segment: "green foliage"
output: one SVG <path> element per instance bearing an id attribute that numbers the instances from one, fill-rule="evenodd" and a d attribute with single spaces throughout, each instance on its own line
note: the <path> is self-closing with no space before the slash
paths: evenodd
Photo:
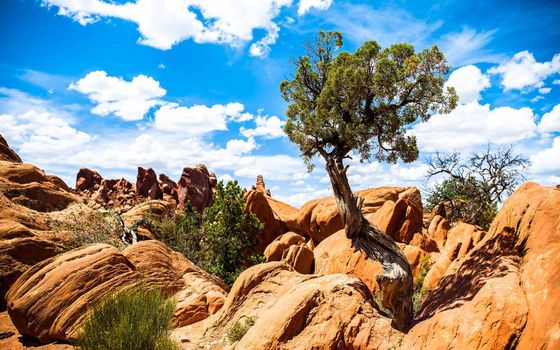
<path id="1" fill-rule="evenodd" d="M 205 257 L 204 264 L 207 271 L 216 275 L 231 285 L 244 268 L 244 264 L 251 264 L 256 258 L 252 256 L 253 251 L 257 244 L 257 235 L 261 232 L 263 227 L 254 214 L 245 212 L 244 207 L 243 193 L 237 181 L 231 181 L 226 184 L 222 182 L 218 183 L 213 205 L 204 211 L 205 218 L 202 228 L 203 228 Z"/>
<path id="2" fill-rule="evenodd" d="M 204 259 L 202 241 L 202 228 L 201 230 L 202 219 L 201 215 L 195 210 L 189 201 L 186 201 L 184 210 L 181 212 L 176 212 L 171 215 L 148 215 L 136 225 L 142 225 L 149 229 L 156 237 L 172 249 L 182 254 L 199 267 L 204 267 Z"/>
<path id="3" fill-rule="evenodd" d="M 243 323 L 240 321 L 235 322 L 232 327 L 228 330 L 226 335 L 228 339 L 231 343 L 241 340 L 248 331 L 256 322 L 256 316 L 252 316 L 245 318 Z"/>
<path id="4" fill-rule="evenodd" d="M 426 276 L 430 268 L 430 262 L 431 258 L 428 254 L 421 259 L 419 275 L 414 282 L 413 301 L 413 307 L 415 313 L 419 311 L 421 305 L 425 299 L 428 293 L 428 291 L 422 287 Z"/>
<path id="5" fill-rule="evenodd" d="M 406 135 L 406 126 L 419 120 L 426 121 L 433 112 L 446 113 L 456 107 L 457 97 L 453 88 L 444 89 L 444 78 L 449 70 L 445 58 L 436 46 L 417 53 L 410 44 L 396 44 L 382 50 L 376 41 L 367 41 L 353 53 L 343 52 L 335 56 L 334 52 L 342 47 L 342 35 L 337 32 L 325 32 L 321 31 L 314 42 L 306 46 L 306 54 L 294 60 L 296 71 L 292 79 L 283 81 L 280 88 L 284 99 L 289 102 L 285 130 L 291 141 L 297 144 L 307 164 L 311 167 L 311 158 L 317 154 L 327 157 L 334 157 L 339 163 L 352 151 L 358 152 L 362 160 L 368 160 L 372 156 L 381 161 L 396 162 L 399 158 L 408 163 L 419 157 L 415 137 Z"/>
<path id="6" fill-rule="evenodd" d="M 125 235 L 124 226 L 120 217 L 116 212 L 109 210 L 89 210 L 87 211 L 73 212 L 64 218 L 54 221 L 51 225 L 51 229 L 55 235 L 60 236 L 64 239 L 68 248 L 77 248 L 86 245 L 96 243 L 103 243 L 112 245 L 118 248 L 126 247 L 121 238 Z"/>
<path id="7" fill-rule="evenodd" d="M 484 152 L 471 154 L 466 160 L 460 153 L 443 154 L 436 152 L 429 162 L 430 167 L 428 171 L 427 177 L 444 176 L 444 180 L 429 188 L 426 208 L 431 211 L 437 205 L 442 203 L 445 207 L 445 215 L 447 220 L 453 223 L 460 220 L 487 229 L 497 213 L 498 205 L 505 195 L 511 194 L 519 182 L 524 179 L 524 171 L 529 164 L 528 160 L 513 152 L 512 146 L 492 150 L 489 145 Z"/>
<path id="8" fill-rule="evenodd" d="M 175 307 L 175 302 L 167 300 L 157 291 L 150 291 L 143 287 L 139 290 L 123 292 L 109 296 L 93 309 L 76 341 L 77 348 L 84 350 L 145 350 L 149 349 L 162 350 L 176 350 L 180 347 L 170 339 L 168 331 Z"/>

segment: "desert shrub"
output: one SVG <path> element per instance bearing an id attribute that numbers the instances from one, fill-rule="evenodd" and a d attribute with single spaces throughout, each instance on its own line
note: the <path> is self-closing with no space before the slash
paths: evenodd
<path id="1" fill-rule="evenodd" d="M 179 349 L 178 345 L 169 338 L 169 328 L 175 307 L 174 301 L 165 299 L 159 291 L 149 290 L 142 286 L 139 290 L 122 292 L 117 294 L 110 295 L 94 307 L 75 343 L 78 349 L 87 350 L 145 350 L 149 349 L 160 350 L 172 350 Z"/>
<path id="2" fill-rule="evenodd" d="M 137 225 L 142 225 L 149 229 L 156 237 L 172 249 L 182 254 L 192 262 L 200 267 L 204 267 L 204 257 L 202 243 L 202 228 L 201 230 L 202 219 L 201 215 L 194 209 L 190 202 L 186 201 L 184 210 L 167 215 L 157 215 L 148 213 Z"/>
<path id="3" fill-rule="evenodd" d="M 428 291 L 422 287 L 426 276 L 430 268 L 430 256 L 426 255 L 421 259 L 419 275 L 414 282 L 413 301 L 413 307 L 415 313 L 419 311 L 421 305 L 424 301 L 428 294 Z"/>
<path id="4" fill-rule="evenodd" d="M 448 154 L 436 152 L 429 161 L 428 178 L 444 178 L 426 190 L 428 194 L 426 208 L 431 211 L 437 204 L 443 204 L 446 212 L 445 217 L 451 223 L 462 221 L 487 229 L 497 213 L 498 206 L 506 196 L 511 194 L 520 182 L 525 179 L 524 173 L 530 162 L 519 154 L 515 154 L 511 146 L 492 149 L 489 145 L 484 152 L 474 153 L 467 157 L 459 153 Z"/>
<path id="5" fill-rule="evenodd" d="M 73 212 L 69 214 L 63 219 L 55 220 L 51 225 L 51 229 L 55 235 L 64 237 L 66 244 L 69 248 L 75 248 L 94 243 L 103 243 L 112 245 L 118 248 L 123 248 L 126 244 L 121 240 L 125 233 L 124 225 L 121 218 L 116 212 L 109 210 L 90 210 L 92 211 Z"/>
<path id="6" fill-rule="evenodd" d="M 246 317 L 243 322 L 239 321 L 235 322 L 228 330 L 226 335 L 228 339 L 231 343 L 241 340 L 248 331 L 256 322 L 256 316 L 252 316 L 250 317 Z"/>
<path id="7" fill-rule="evenodd" d="M 220 181 L 217 186 L 213 205 L 204 211 L 205 218 L 202 226 L 203 232 L 203 243 L 205 255 L 204 264 L 206 270 L 221 278 L 227 283 L 231 285 L 242 271 L 246 267 L 262 260 L 253 254 L 258 241 L 257 236 L 262 230 L 263 226 L 254 214 L 245 212 L 243 194 L 242 190 L 236 181 L 231 181 L 226 184 Z"/>

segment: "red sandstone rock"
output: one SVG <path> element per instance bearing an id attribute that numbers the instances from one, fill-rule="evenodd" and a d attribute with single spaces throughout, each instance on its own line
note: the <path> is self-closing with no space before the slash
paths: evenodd
<path id="1" fill-rule="evenodd" d="M 138 167 L 138 170 L 136 186 L 136 192 L 140 195 L 147 198 L 154 199 L 162 199 L 163 194 L 159 186 L 156 174 L 152 168 L 145 169 L 141 167 Z"/>
<path id="2" fill-rule="evenodd" d="M 210 206 L 215 188 L 215 174 L 212 180 L 205 165 L 200 164 L 195 167 L 185 167 L 178 182 L 178 190 L 179 208 L 183 209 L 187 200 L 188 200 L 199 213 L 202 213 L 206 207 Z"/>
<path id="3" fill-rule="evenodd" d="M 305 238 L 293 232 L 288 232 L 279 236 L 272 242 L 265 249 L 263 254 L 267 262 L 274 261 L 280 261 L 284 252 L 288 248 L 293 245 L 305 245 Z"/>
<path id="4" fill-rule="evenodd" d="M 76 184 L 75 188 L 79 191 L 90 190 L 94 191 L 98 189 L 103 179 L 100 174 L 96 171 L 85 168 L 81 168 L 77 174 L 76 179 Z"/>

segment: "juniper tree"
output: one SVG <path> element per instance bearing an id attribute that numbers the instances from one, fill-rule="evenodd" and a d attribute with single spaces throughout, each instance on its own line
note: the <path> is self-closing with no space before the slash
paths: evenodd
<path id="1" fill-rule="evenodd" d="M 436 46 L 416 53 L 413 46 L 405 43 L 392 45 L 384 49 L 375 41 L 366 41 L 354 53 L 344 52 L 334 55 L 342 45 L 342 35 L 338 32 L 326 32 L 320 31 L 313 42 L 305 45 L 305 54 L 293 60 L 295 72 L 291 78 L 282 82 L 280 88 L 284 99 L 289 103 L 285 131 L 291 141 L 298 145 L 302 156 L 311 172 L 313 158 L 318 155 L 324 159 L 339 211 L 343 221 L 346 236 L 369 257 L 380 261 L 384 269 L 384 273 L 375 277 L 383 294 L 382 303 L 393 314 L 393 327 L 403 331 L 408 330 L 413 314 L 411 269 L 405 257 L 393 240 L 368 222 L 361 213 L 362 200 L 353 194 L 348 181 L 345 160 L 356 154 L 362 162 L 372 159 L 393 163 L 400 159 L 404 162 L 414 161 L 419 156 L 415 138 L 406 133 L 407 126 L 418 121 L 426 121 L 434 113 L 448 113 L 456 106 L 457 96 L 452 88 L 444 89 L 444 78 L 449 69 L 444 56 Z"/>

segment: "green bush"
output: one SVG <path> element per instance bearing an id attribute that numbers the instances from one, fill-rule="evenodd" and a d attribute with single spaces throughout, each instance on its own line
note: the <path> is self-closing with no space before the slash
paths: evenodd
<path id="1" fill-rule="evenodd" d="M 240 321 L 235 322 L 231 328 L 228 331 L 226 335 L 228 339 L 231 343 L 241 340 L 248 331 L 256 322 L 256 316 L 252 316 L 245 318 L 243 323 Z"/>
<path id="2" fill-rule="evenodd" d="M 99 243 L 103 243 L 112 245 L 118 248 L 124 248 L 125 244 L 121 239 L 125 234 L 124 226 L 120 217 L 116 212 L 109 210 L 91 210 L 91 211 L 75 213 L 73 212 L 63 219 L 55 220 L 51 225 L 51 229 L 55 235 L 63 237 L 68 248 L 77 248 L 88 244 Z"/>
<path id="3" fill-rule="evenodd" d="M 159 291 L 150 291 L 141 286 L 140 290 L 123 292 L 109 296 L 93 309 L 76 341 L 77 349 L 88 350 L 173 350 L 179 349 L 178 345 L 169 338 L 169 328 L 176 304 L 170 300 L 165 300 Z"/>
<path id="4" fill-rule="evenodd" d="M 184 210 L 170 215 L 148 215 L 136 224 L 141 225 L 147 228 L 160 240 L 172 249 L 182 254 L 199 267 L 204 268 L 204 258 L 202 242 L 202 231 L 201 226 L 202 222 L 202 218 L 198 212 L 194 209 L 190 202 L 186 201 Z"/>
<path id="5" fill-rule="evenodd" d="M 422 287 L 426 276 L 430 268 L 430 256 L 426 255 L 421 259 L 419 275 L 414 282 L 413 300 L 413 304 L 414 312 L 418 312 L 422 304 L 428 295 L 428 291 Z"/>
<path id="6" fill-rule="evenodd" d="M 217 187 L 213 205 L 204 211 L 205 218 L 202 226 L 203 230 L 205 258 L 204 265 L 207 271 L 216 275 L 231 285 L 244 268 L 262 260 L 253 254 L 258 241 L 257 236 L 262 230 L 263 226 L 254 214 L 245 212 L 245 206 L 242 190 L 236 181 L 231 181 L 224 185 L 220 180 Z"/>

